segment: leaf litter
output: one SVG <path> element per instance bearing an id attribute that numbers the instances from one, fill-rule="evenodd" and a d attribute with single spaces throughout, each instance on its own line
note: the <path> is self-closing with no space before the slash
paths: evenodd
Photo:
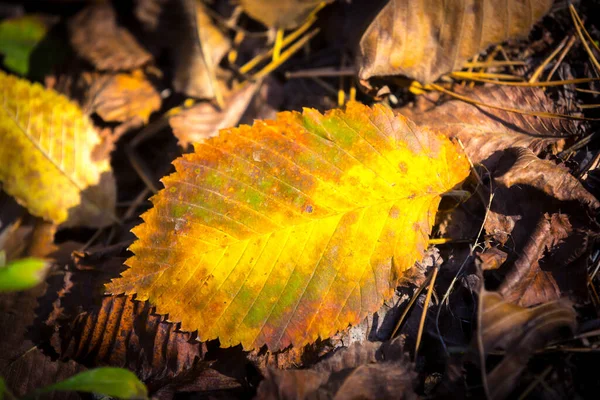
<path id="1" fill-rule="evenodd" d="M 52 193 L 26 200 L 14 192 L 15 173 L 3 174 L 0 202 L 0 259 L 3 263 L 36 255 L 47 259 L 51 270 L 44 284 L 23 293 L 2 294 L 0 315 L 3 332 L 0 373 L 18 397 L 91 367 L 127 367 L 143 380 L 152 396 L 168 399 L 195 394 L 223 398 L 349 398 L 484 397 L 585 397 L 598 392 L 597 381 L 587 366 L 598 343 L 599 259 L 597 249 L 598 168 L 597 105 L 600 89 L 595 79 L 598 29 L 592 0 L 569 6 L 540 1 L 527 10 L 486 2 L 455 1 L 445 12 L 425 2 L 394 1 L 366 6 L 353 2 L 227 2 L 139 0 L 130 3 L 21 5 L 1 9 L 1 21 L 52 21 L 42 30 L 0 36 L 0 44 L 14 39 L 19 48 L 1 46 L 3 70 L 44 84 L 68 97 L 73 113 L 90 125 L 95 139 L 85 168 L 101 163 L 112 166 L 68 199 L 81 203 L 56 217 L 36 211 L 35 201 L 59 200 L 64 193 L 53 179 L 42 179 Z M 264 321 L 263 340 L 242 339 L 249 331 L 223 329 L 251 322 L 248 318 L 214 319 L 238 309 L 220 305 L 244 291 L 244 275 L 262 270 L 241 268 L 266 254 L 237 246 L 226 235 L 248 241 L 303 226 L 298 220 L 318 221 L 336 208 L 352 215 L 352 201 L 368 206 L 371 200 L 404 188 L 396 176 L 410 177 L 411 169 L 421 164 L 409 185 L 442 197 L 437 210 L 427 211 L 428 223 L 397 230 L 370 250 L 367 238 L 376 236 L 378 218 L 363 215 L 361 224 L 340 224 L 323 266 L 334 265 L 335 279 L 325 267 L 315 271 L 319 282 L 337 282 L 339 289 L 308 290 L 309 298 L 332 298 L 319 313 L 299 301 L 300 314 L 287 325 L 274 317 Z M 448 141 L 465 161 L 452 165 L 452 156 L 439 164 L 457 177 L 442 190 L 433 190 L 438 161 L 401 163 L 394 153 L 426 144 L 429 157 Z M 272 242 L 284 257 L 272 262 L 275 277 L 309 262 L 310 237 L 295 231 L 292 240 Z M 368 255 L 383 257 L 390 273 L 373 286 L 363 279 L 359 297 L 349 287 Z M 53 145 L 43 134 L 38 145 L 53 158 L 57 148 L 84 148 L 52 127 Z M 127 265 L 145 272 L 115 292 L 128 291 L 128 295 L 105 295 L 104 285 L 119 282 L 132 274 Z M 222 252 L 205 281 L 209 289 L 179 279 L 202 270 Z M 414 192 L 396 215 L 407 221 L 421 218 Z M 264 303 L 236 302 L 260 315 L 277 278 L 265 281 Z M 6 166 L 19 157 L 34 159 L 39 153 L 4 150 L 2 160 Z M 359 116 L 358 134 L 343 125 L 345 115 Z M 290 273 L 285 286 L 296 288 L 302 273 Z M 314 317 L 321 327 L 312 333 L 302 316 Z M 379 90 L 377 96 L 357 90 L 359 82 Z M 62 99 L 49 108 L 51 122 L 57 115 Z M 33 193 L 31 185 L 17 179 L 24 195 Z M 416 246 L 410 239 L 415 232 L 427 232 Z M 136 265 L 136 258 L 150 260 L 156 267 Z M 35 101 L 21 101 L 17 108 L 35 108 Z M 369 289 L 379 291 L 377 302 L 370 304 Z M 59 46 L 61 57 L 41 57 Z M 284 302 L 295 302 L 303 296 L 281 296 Z M 188 308 L 195 302 L 213 314 Z M 94 203 L 112 211 L 100 214 Z"/>

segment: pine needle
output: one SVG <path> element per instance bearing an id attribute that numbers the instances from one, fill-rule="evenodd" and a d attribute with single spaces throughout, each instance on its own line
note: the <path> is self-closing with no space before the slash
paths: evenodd
<path id="1" fill-rule="evenodd" d="M 436 84 L 430 84 L 425 86 L 425 88 L 431 88 L 468 103 L 480 106 L 516 113 L 521 114 L 547 118 L 566 119 L 594 121 L 600 121 L 600 118 L 591 118 L 581 117 L 563 114 L 545 112 L 541 111 L 531 111 L 523 110 L 484 103 L 474 99 L 467 97 L 446 89 Z"/>

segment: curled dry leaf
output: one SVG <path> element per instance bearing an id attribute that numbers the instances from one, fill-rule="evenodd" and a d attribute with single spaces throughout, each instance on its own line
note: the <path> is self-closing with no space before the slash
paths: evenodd
<path id="1" fill-rule="evenodd" d="M 564 332 L 573 332 L 576 327 L 576 315 L 570 303 L 563 301 L 550 302 L 534 308 L 524 308 L 506 301 L 498 293 L 480 290 L 479 309 L 480 314 L 477 334 L 479 343 L 478 350 L 483 353 L 482 359 L 493 350 L 504 350 L 506 353 L 502 360 L 487 375 L 487 392 L 489 398 L 494 400 L 507 398 L 511 393 L 521 373 L 526 366 L 529 358 L 536 351 L 543 348 L 548 342 L 564 337 Z"/>
<path id="2" fill-rule="evenodd" d="M 240 4 L 245 12 L 251 17 L 265 25 L 266 27 L 278 29 L 291 29 L 295 28 L 303 23 L 320 3 L 333 1 L 331 0 L 324 1 L 322 0 L 240 0 Z"/>
<path id="3" fill-rule="evenodd" d="M 172 50 L 174 58 L 174 76 L 173 85 L 176 90 L 192 97 L 210 99 L 220 96 L 217 84 L 215 71 L 219 63 L 230 47 L 229 41 L 226 37 L 213 23 L 211 19 L 206 13 L 201 3 L 188 0 L 180 0 L 181 7 L 176 7 L 169 13 L 179 11 L 179 16 L 174 16 L 174 21 L 177 25 L 172 35 L 176 35 L 175 45 Z"/>
<path id="4" fill-rule="evenodd" d="M 566 296 L 581 297 L 582 293 L 586 293 L 587 276 L 585 259 L 588 255 L 590 245 L 586 231 L 574 231 L 567 216 L 563 214 L 546 215 L 541 218 L 509 270 L 498 290 L 506 300 L 522 306 L 529 306 L 559 299 Z M 569 257 L 559 256 L 566 253 Z"/>
<path id="5" fill-rule="evenodd" d="M 118 71 L 131 70 L 140 67 L 152 61 L 152 55 L 142 47 L 128 30 L 118 24 L 116 12 L 110 4 L 95 4 L 87 7 L 72 18 L 69 22 L 69 28 L 71 44 L 79 56 L 89 62 L 98 69 L 104 71 Z"/>
<path id="6" fill-rule="evenodd" d="M 197 372 L 202 369 L 198 362 L 203 356 L 205 349 L 196 341 L 192 340 L 191 334 L 178 331 L 177 326 L 165 321 L 163 317 L 154 314 L 151 306 L 146 302 L 140 302 L 125 296 L 110 296 L 102 298 L 102 304 L 98 310 L 79 314 L 68 327 L 61 332 L 62 342 L 59 348 L 62 360 L 73 359 L 85 365 L 106 365 L 122 367 L 135 371 L 140 378 L 151 386 L 160 387 L 163 380 L 173 379 L 196 368 Z"/>
<path id="7" fill-rule="evenodd" d="M 557 165 L 551 161 L 539 159 L 532 151 L 525 148 L 513 148 L 507 150 L 502 158 L 510 158 L 514 159 L 514 163 L 506 172 L 498 171 L 494 179 L 498 183 L 508 188 L 514 185 L 528 185 L 540 190 L 552 197 L 562 201 L 580 201 L 594 208 L 600 207 L 600 202 L 590 193 L 584 188 L 580 181 L 571 175 L 567 168 Z"/>
<path id="8" fill-rule="evenodd" d="M 80 197 L 83 191 L 99 183 L 102 173 L 110 173 L 110 165 L 108 159 L 94 160 L 92 154 L 100 139 L 91 122 L 74 103 L 56 92 L 0 72 L 0 81 L 2 101 L 0 108 L 0 139 L 3 144 L 0 148 L 0 159 L 4 160 L 0 167 L 0 181 L 4 184 L 3 189 L 33 214 L 56 223 L 61 223 L 66 221 L 70 209 L 85 202 L 99 213 L 103 213 L 109 222 L 114 209 L 114 203 L 99 203 L 92 198 Z"/>
<path id="9" fill-rule="evenodd" d="M 215 73 L 216 68 L 230 47 L 230 41 L 213 22 L 207 13 L 201 1 L 189 0 L 176 0 L 172 1 L 156 0 L 136 0 L 135 4 L 134 13 L 141 25 L 147 36 L 149 46 L 153 46 L 156 54 L 166 51 L 170 57 L 172 64 L 173 87 L 177 91 L 196 98 L 211 99 L 219 95 Z"/>
<path id="10" fill-rule="evenodd" d="M 108 292 L 133 294 L 156 305 L 158 313 L 168 313 L 172 321 L 182 321 L 182 330 L 197 330 L 200 340 L 218 339 L 223 347 L 242 344 L 245 349 L 258 348 L 266 344 L 272 352 L 292 345 L 299 347 L 357 323 L 392 296 L 399 280 L 424 254 L 441 195 L 465 179 L 470 169 L 467 160 L 457 147 L 443 136 L 416 130 L 410 122 L 381 106 L 371 108 L 351 102 L 345 111 L 332 110 L 323 115 L 312 109 L 280 113 L 275 121 L 255 121 L 254 125 L 222 130 L 219 136 L 196 145 L 194 153 L 185 155 L 174 162 L 177 172 L 162 179 L 165 187 L 153 200 L 154 208 L 143 215 L 144 223 L 133 230 L 138 239 L 130 248 L 136 254 L 126 262 L 131 268 L 107 285 Z"/>
<path id="11" fill-rule="evenodd" d="M 423 83 L 430 83 L 436 80 L 442 75 L 455 70 L 460 70 L 466 61 L 491 45 L 509 39 L 527 35 L 535 22 L 548 12 L 553 2 L 552 0 L 531 0 L 507 2 L 499 2 L 492 0 L 453 0 L 442 2 L 435 0 L 391 0 L 380 12 L 365 32 L 360 42 L 360 50 L 358 61 L 360 79 L 366 80 L 373 76 L 396 75 L 403 75 Z"/>
<path id="12" fill-rule="evenodd" d="M 225 103 L 223 109 L 210 102 L 204 102 L 197 104 L 190 108 L 184 110 L 169 118 L 169 122 L 173 130 L 173 134 L 177 137 L 181 146 L 185 148 L 192 143 L 198 143 L 204 140 L 217 135 L 221 129 L 237 125 L 252 99 L 256 91 L 258 83 L 249 83 L 236 90 L 229 91 L 224 97 Z"/>
<path id="13" fill-rule="evenodd" d="M 505 148 L 512 147 L 525 147 L 538 154 L 553 143 L 560 144 L 566 138 L 582 133 L 585 127 L 580 121 L 532 116 L 474 105 L 458 100 L 450 100 L 438 105 L 422 97 L 415 108 L 405 107 L 397 111 L 413 120 L 417 125 L 440 132 L 449 137 L 460 139 L 464 146 L 466 152 L 474 163 L 482 163 L 492 170 Z M 484 87 L 479 86 L 472 89 L 454 89 L 460 94 L 485 104 L 504 106 L 508 104 L 513 108 L 526 111 L 538 111 L 565 114 L 569 111 L 557 106 L 540 88 L 504 87 L 500 86 Z"/>
<path id="14" fill-rule="evenodd" d="M 124 122 L 136 118 L 140 119 L 143 123 L 147 123 L 151 114 L 159 109 L 161 105 L 161 97 L 142 71 L 136 70 L 130 73 L 120 73 L 113 75 L 97 75 L 92 78 L 88 96 L 91 103 L 87 109 L 91 112 L 96 112 L 105 122 Z"/>
<path id="15" fill-rule="evenodd" d="M 261 383 L 258 389 L 257 398 L 266 399 L 305 399 L 316 398 L 345 399 L 417 399 L 418 397 L 414 391 L 414 382 L 416 375 L 409 361 L 404 357 L 401 341 L 397 339 L 390 343 L 371 342 L 355 343 L 349 347 L 341 349 L 328 358 L 309 369 L 301 370 L 282 370 L 269 369 L 265 378 Z"/>

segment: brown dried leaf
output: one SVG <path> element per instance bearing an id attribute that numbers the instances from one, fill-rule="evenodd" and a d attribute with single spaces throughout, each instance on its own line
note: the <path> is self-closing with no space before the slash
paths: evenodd
<path id="1" fill-rule="evenodd" d="M 153 391 L 169 383 L 174 383 L 184 375 L 193 371 L 198 372 L 204 367 L 199 362 L 206 350 L 201 344 L 193 339 L 190 333 L 180 332 L 174 324 L 166 322 L 164 317 L 156 315 L 149 303 L 136 301 L 130 297 L 118 296 L 102 296 L 102 283 L 122 270 L 122 259 L 111 257 L 112 253 L 121 247 L 90 255 L 75 253 L 75 270 L 66 274 L 59 290 L 53 290 L 57 297 L 45 299 L 44 304 L 52 304 L 51 308 L 39 313 L 45 318 L 44 324 L 56 327 L 51 343 L 62 360 L 72 359 L 85 365 L 94 366 L 106 365 L 127 368 L 135 372 Z M 101 301 L 100 307 L 95 306 Z"/>
<path id="2" fill-rule="evenodd" d="M 54 244 L 54 235 L 57 229 L 55 225 L 40 218 L 31 216 L 26 209 L 18 205 L 14 199 L 5 193 L 0 191 L 0 251 L 4 251 L 6 261 L 12 261 L 20 258 L 31 257 L 37 257 L 44 258 L 58 248 Z"/>
<path id="3" fill-rule="evenodd" d="M 37 298 L 46 291 L 46 283 L 25 291 L 0 294 L 0 355 L 0 374 L 5 380 L 8 387 L 16 396 L 21 397 L 33 390 L 52 383 L 70 376 L 85 369 L 84 367 L 73 361 L 64 362 L 52 360 L 41 351 L 31 339 L 29 328 L 35 319 L 38 302 Z M 74 392 L 72 396 L 65 396 L 65 393 L 55 394 L 49 398 L 61 399 L 65 398 L 74 399 L 79 398 Z"/>
<path id="4" fill-rule="evenodd" d="M 134 118 L 139 118 L 143 123 L 147 123 L 151 114 L 159 109 L 161 105 L 161 97 L 142 71 L 136 70 L 131 73 L 121 73 L 114 75 L 106 75 L 99 78 L 91 85 L 89 97 L 92 102 L 90 106 L 90 111 L 96 112 L 104 121 L 111 122 L 124 122 Z"/>
<path id="5" fill-rule="evenodd" d="M 600 207 L 600 202 L 592 194 L 587 191 L 579 181 L 569 173 L 568 169 L 564 167 L 547 160 L 540 160 L 531 150 L 524 148 L 511 148 L 506 151 L 503 158 L 513 158 L 514 162 L 510 168 L 505 172 L 497 173 L 495 177 L 496 182 L 508 188 L 514 185 L 528 185 L 540 190 L 552 197 L 562 201 L 580 201 L 594 208 Z"/>
<path id="6" fill-rule="evenodd" d="M 580 231 L 574 231 L 567 216 L 563 214 L 546 215 L 540 219 L 537 225 L 508 272 L 498 290 L 505 300 L 521 306 L 530 306 L 556 300 L 566 296 L 582 297 L 587 292 L 586 287 L 587 279 L 585 259 L 589 251 L 588 233 Z"/>
<path id="7" fill-rule="evenodd" d="M 451 0 L 443 2 L 431 0 L 412 1 L 408 0 L 391 0 L 380 12 L 363 35 L 360 44 L 360 54 L 358 60 L 360 79 L 365 80 L 373 76 L 394 75 L 403 75 L 423 83 L 430 83 L 436 80 L 442 75 L 451 71 L 461 69 L 465 61 L 493 44 L 509 39 L 527 35 L 533 24 L 549 11 L 553 0 L 530 0 L 515 2 L 499 2 L 492 0 Z"/>
<path id="8" fill-rule="evenodd" d="M 307 370 L 268 370 L 267 375 L 258 388 L 257 398 L 266 399 L 300 399 L 321 398 L 344 399 L 417 399 L 414 389 L 414 380 L 416 376 L 409 362 L 404 358 L 400 338 L 392 342 L 383 344 L 376 342 L 355 343 L 348 348 L 340 349 L 330 357 Z"/>
<path id="9" fill-rule="evenodd" d="M 485 249 L 485 251 L 477 255 L 479 261 L 483 270 L 494 270 L 499 268 L 506 261 L 508 254 L 495 247 L 490 247 L 492 248 Z"/>
<path id="10" fill-rule="evenodd" d="M 84 9 L 69 21 L 70 40 L 73 47 L 79 56 L 86 60 L 100 70 L 115 71 L 131 70 L 143 66 L 152 60 L 152 55 L 142 47 L 128 30 L 118 25 L 116 13 L 110 4 L 94 4 Z"/>
<path id="11" fill-rule="evenodd" d="M 541 349 L 550 341 L 563 337 L 564 331 L 574 331 L 576 327 L 576 315 L 570 303 L 563 301 L 550 302 L 534 308 L 527 309 L 510 303 L 503 299 L 500 294 L 482 289 L 480 293 L 479 306 L 480 313 L 477 336 L 479 352 L 483 352 L 482 360 L 491 350 L 504 350 L 506 354 L 500 363 L 495 366 L 491 372 L 487 373 L 487 392 L 489 398 L 494 400 L 506 398 L 514 388 L 519 376 L 526 366 L 529 358 L 535 351 Z"/>
<path id="12" fill-rule="evenodd" d="M 573 120 L 537 117 L 469 104 L 459 100 L 450 100 L 438 105 L 431 102 L 422 96 L 416 108 L 405 107 L 397 111 L 413 120 L 417 125 L 434 130 L 452 138 L 460 139 L 464 146 L 466 152 L 474 163 L 482 163 L 492 170 L 501 155 L 501 151 L 509 147 L 527 147 L 537 155 L 551 144 L 560 144 L 565 138 L 582 133 L 584 126 L 581 122 Z M 460 94 L 485 104 L 504 106 L 508 104 L 514 108 L 526 111 L 540 111 L 554 113 L 564 113 L 568 111 L 556 105 L 540 88 L 495 87 L 477 87 L 472 89 L 456 90 Z"/>
<path id="13" fill-rule="evenodd" d="M 68 210 L 68 220 L 59 226 L 62 228 L 81 226 L 94 227 L 100 228 L 114 224 L 115 220 L 107 218 L 107 210 L 114 210 L 117 198 L 116 187 L 116 181 L 112 170 L 101 173 L 98 184 L 87 188 L 82 193 L 82 198 L 89 200 L 81 203 L 79 205 Z M 105 207 L 100 208 L 96 205 L 105 205 Z"/>
<path id="14" fill-rule="evenodd" d="M 215 71 L 222 58 L 230 47 L 229 41 L 215 25 L 205 11 L 201 3 L 188 0 L 183 0 L 174 3 L 181 3 L 178 27 L 172 32 L 176 37 L 176 41 L 171 43 L 173 53 L 175 58 L 173 87 L 178 91 L 192 97 L 210 99 L 219 95 L 217 84 L 215 77 Z"/>
<path id="15" fill-rule="evenodd" d="M 225 96 L 225 103 L 222 109 L 210 102 L 202 102 L 171 117 L 169 122 L 173 130 L 174 135 L 179 139 L 179 144 L 184 148 L 193 143 L 201 142 L 205 139 L 218 135 L 219 130 L 237 125 L 252 99 L 256 91 L 257 84 L 253 83 L 244 86 L 236 90 L 228 92 Z"/>
<path id="16" fill-rule="evenodd" d="M 167 322 L 161 317 L 154 314 L 148 302 L 136 302 L 130 297 L 103 297 L 101 308 L 96 312 L 83 313 L 77 316 L 69 328 L 71 334 L 65 334 L 66 341 L 62 343 L 63 347 L 61 354 L 62 359 L 73 359 L 84 364 L 117 366 L 127 368 L 136 372 L 143 381 L 155 384 L 159 381 L 173 378 L 198 366 L 197 360 L 202 358 L 203 352 L 200 343 L 192 340 L 191 334 L 178 331 L 176 325 Z"/>
<path id="17" fill-rule="evenodd" d="M 302 24 L 322 0 L 240 0 L 240 4 L 247 14 L 267 27 L 279 29 L 292 29 Z M 331 2 L 332 0 L 326 1 Z"/>
<path id="18" fill-rule="evenodd" d="M 148 45 L 153 47 L 153 52 L 159 54 L 166 51 L 170 57 L 172 65 L 173 89 L 188 96 L 205 99 L 211 99 L 219 96 L 219 89 L 216 85 L 215 71 L 222 58 L 230 48 L 230 41 L 218 28 L 206 12 L 202 2 L 193 0 L 135 0 L 134 14 L 145 32 Z"/>

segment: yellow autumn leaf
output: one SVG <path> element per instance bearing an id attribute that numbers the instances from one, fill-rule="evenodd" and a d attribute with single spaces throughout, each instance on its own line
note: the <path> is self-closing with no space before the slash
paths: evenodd
<path id="1" fill-rule="evenodd" d="M 97 161 L 93 159 L 92 152 L 100 139 L 91 122 L 81 111 L 78 106 L 53 90 L 49 90 L 36 83 L 31 82 L 0 72 L 0 181 L 4 190 L 35 215 L 57 223 L 63 223 L 67 218 L 69 209 L 80 204 L 81 198 L 80 193 L 85 189 L 98 183 L 102 173 L 111 171 L 108 159 Z"/>
<path id="2" fill-rule="evenodd" d="M 461 182 L 469 174 L 469 165 L 461 151 L 447 139 L 430 131 L 419 131 L 411 122 L 382 106 L 371 108 L 351 102 L 344 111 L 334 109 L 323 115 L 312 109 L 279 113 L 275 121 L 256 121 L 254 125 L 222 130 L 219 135 L 195 146 L 195 152 L 173 161 L 177 172 L 162 179 L 165 189 L 151 199 L 155 207 L 143 215 L 144 223 L 133 230 L 138 239 L 130 248 L 136 255 L 125 262 L 130 268 L 106 286 L 109 293 L 136 293 L 139 300 L 148 300 L 173 321 L 182 321 L 182 330 L 197 330 L 200 340 L 219 339 L 222 346 L 242 345 L 247 350 L 266 344 L 272 352 L 292 345 L 301 346 L 357 323 L 391 297 L 402 275 L 422 257 L 442 194 Z"/>

